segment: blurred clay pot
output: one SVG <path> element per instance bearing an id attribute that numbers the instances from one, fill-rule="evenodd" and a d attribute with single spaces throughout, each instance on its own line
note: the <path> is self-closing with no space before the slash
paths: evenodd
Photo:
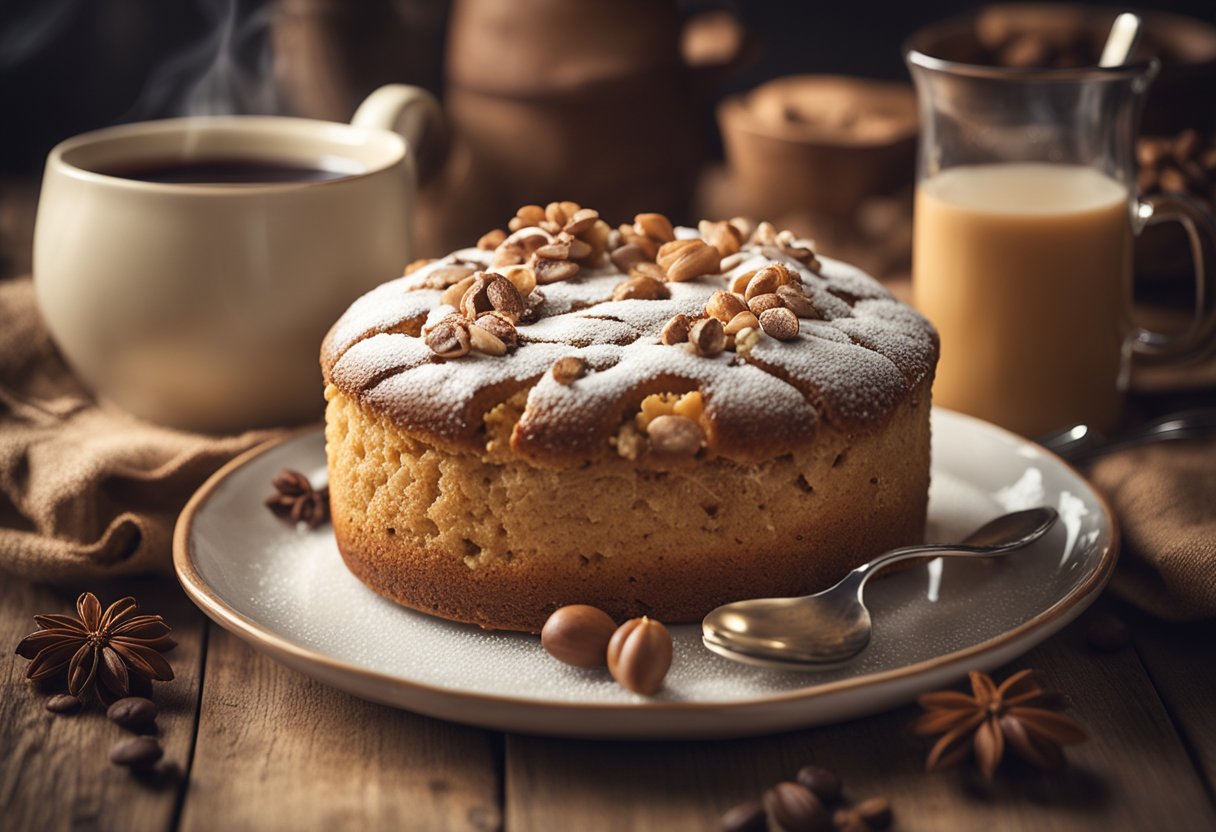
<path id="1" fill-rule="evenodd" d="M 680 52 L 687 33 L 674 2 L 628 0 L 612 3 L 571 3 L 560 0 L 458 0 L 453 7 L 447 50 L 445 104 L 458 140 L 468 148 L 482 204 L 493 204 L 500 225 L 521 204 L 569 198 L 596 209 L 615 222 L 644 210 L 683 215 L 702 161 L 705 102 L 710 91 L 741 48 L 741 38 L 698 65 Z"/>
<path id="2" fill-rule="evenodd" d="M 909 39 L 909 45 L 928 55 L 965 63 L 1014 66 L 1074 66 L 1095 64 L 1116 15 L 1130 9 L 1090 7 L 1070 4 L 1001 4 L 984 7 L 977 14 L 951 18 L 920 29 Z M 1183 15 L 1155 10 L 1134 10 L 1143 20 L 1142 34 L 1131 58 L 1135 61 L 1157 56 L 1161 62 L 1161 72 L 1153 83 L 1142 119 L 1142 131 L 1147 134 L 1174 134 L 1188 127 L 1209 128 L 1216 119 L 1216 25 Z"/>
<path id="3" fill-rule="evenodd" d="M 792 76 L 768 82 L 750 93 L 725 99 L 717 110 L 728 161 L 748 211 L 772 217 L 789 212 L 804 212 L 849 219 L 865 197 L 890 191 L 913 180 L 918 120 L 915 95 L 910 85 L 835 76 Z"/>

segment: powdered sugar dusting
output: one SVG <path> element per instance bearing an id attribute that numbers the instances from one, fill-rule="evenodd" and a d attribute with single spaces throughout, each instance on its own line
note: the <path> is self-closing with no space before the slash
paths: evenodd
<path id="1" fill-rule="evenodd" d="M 448 438 L 471 437 L 479 430 L 484 410 L 532 384 L 514 442 L 517 450 L 538 456 L 601 452 L 631 410 L 648 392 L 702 391 L 711 437 L 725 456 L 741 457 L 759 452 L 776 454 L 808 439 L 820 417 L 843 426 L 881 421 L 932 369 L 937 357 L 937 337 L 926 321 L 862 271 L 844 262 L 822 258 L 817 273 L 775 250 L 748 245 L 729 272 L 668 285 L 671 299 L 612 301 L 613 289 L 626 278 L 612 266 L 582 270 L 571 279 L 538 287 L 544 298 L 538 321 L 518 325 L 520 347 L 502 358 L 475 354 L 445 361 L 431 354 L 421 339 L 399 331 L 403 323 L 437 319 L 454 310 L 439 304 L 440 289 L 424 288 L 440 269 L 454 265 L 488 269 L 494 253 L 473 248 L 460 250 L 364 296 L 336 323 L 326 341 L 324 363 L 328 378 L 343 390 L 408 427 Z M 729 352 L 710 358 L 697 356 L 683 346 L 661 346 L 661 329 L 676 313 L 698 318 L 712 292 L 728 288 L 735 277 L 773 262 L 775 256 L 800 274 L 805 291 L 823 320 L 802 320 L 800 337 L 787 343 L 764 337 L 746 358 Z M 585 358 L 591 371 L 571 384 L 559 384 L 547 370 L 567 354 Z M 679 239 L 697 238 L 695 229 L 679 228 Z"/>

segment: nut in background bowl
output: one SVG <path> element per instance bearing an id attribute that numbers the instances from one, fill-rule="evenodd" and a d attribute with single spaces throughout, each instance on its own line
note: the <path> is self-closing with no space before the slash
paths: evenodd
<path id="1" fill-rule="evenodd" d="M 911 183 L 914 172 L 917 117 L 915 94 L 909 85 L 836 76 L 805 76 L 778 78 L 744 95 L 730 96 L 719 105 L 717 115 L 725 146 L 727 159 L 748 211 L 774 217 L 789 212 L 805 212 L 843 218 L 851 217 L 864 198 Z"/>

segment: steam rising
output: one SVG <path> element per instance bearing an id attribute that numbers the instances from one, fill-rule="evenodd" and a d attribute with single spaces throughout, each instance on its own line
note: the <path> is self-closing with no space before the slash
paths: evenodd
<path id="1" fill-rule="evenodd" d="M 135 106 L 124 116 L 123 121 L 176 115 L 193 116 L 278 112 L 279 103 L 273 77 L 273 56 L 268 35 L 272 10 L 266 5 L 241 18 L 238 0 L 201 0 L 200 7 L 208 20 L 207 33 L 199 42 L 164 63 L 152 76 Z"/>

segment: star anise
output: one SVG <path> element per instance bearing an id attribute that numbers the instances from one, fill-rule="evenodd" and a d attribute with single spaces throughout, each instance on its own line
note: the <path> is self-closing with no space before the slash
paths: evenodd
<path id="1" fill-rule="evenodd" d="M 133 615 L 138 606 L 133 597 L 121 598 L 104 610 L 95 595 L 85 591 L 76 601 L 77 616 L 58 614 L 34 615 L 39 629 L 25 637 L 17 646 L 16 654 L 31 660 L 26 673 L 27 678 L 39 684 L 66 677 L 68 689 L 73 696 L 82 697 L 92 692 L 105 704 L 130 695 L 151 693 L 151 680 L 166 681 L 174 679 L 173 670 L 161 653 L 174 646 L 169 627 L 160 615 Z"/>
<path id="2" fill-rule="evenodd" d="M 1065 762 L 1062 746 L 1080 743 L 1088 738 L 1086 732 L 1075 720 L 1059 712 L 1065 705 L 1061 696 L 1042 690 L 1035 671 L 1027 669 L 1010 676 L 998 687 L 988 674 L 970 672 L 971 695 L 955 691 L 941 691 L 922 695 L 917 701 L 927 711 L 912 724 L 912 731 L 921 736 L 941 735 L 931 750 L 926 765 L 928 771 L 939 771 L 953 767 L 973 754 L 985 778 L 991 781 L 1008 745 L 1026 762 L 1043 769 L 1060 768 Z"/>
<path id="3" fill-rule="evenodd" d="M 283 469 L 272 481 L 276 493 L 265 499 L 265 505 L 280 519 L 293 524 L 304 522 L 311 528 L 316 528 L 329 520 L 329 491 L 327 486 L 317 489 L 313 488 L 307 477 L 295 470 Z"/>

